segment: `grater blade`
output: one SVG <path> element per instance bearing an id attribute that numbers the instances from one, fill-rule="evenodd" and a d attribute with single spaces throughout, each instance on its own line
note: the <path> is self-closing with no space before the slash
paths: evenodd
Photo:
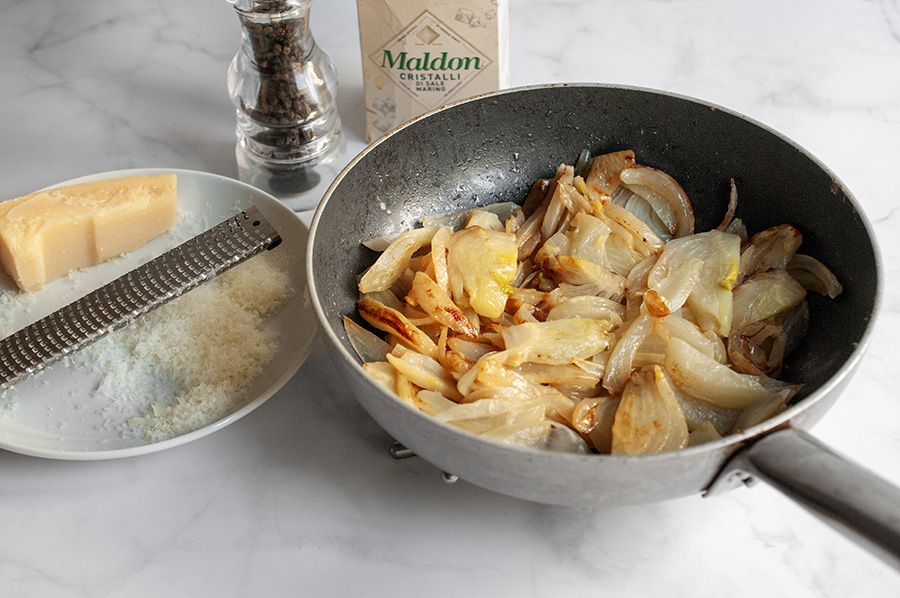
<path id="1" fill-rule="evenodd" d="M 281 238 L 276 230 L 262 215 L 257 207 L 253 206 L 47 316 L 0 340 L 0 392 L 5 389 L 155 308 L 170 301 L 230 268 L 281 243 Z"/>

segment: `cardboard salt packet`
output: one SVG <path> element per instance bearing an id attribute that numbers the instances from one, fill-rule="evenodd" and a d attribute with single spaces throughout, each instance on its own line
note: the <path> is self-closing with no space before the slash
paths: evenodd
<path id="1" fill-rule="evenodd" d="M 367 141 L 371 142 L 411 119 L 448 103 L 507 87 L 509 83 L 508 0 L 357 0 L 367 117 Z"/>

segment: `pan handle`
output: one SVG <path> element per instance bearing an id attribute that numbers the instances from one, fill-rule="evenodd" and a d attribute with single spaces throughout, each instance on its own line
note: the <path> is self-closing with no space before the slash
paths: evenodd
<path id="1" fill-rule="evenodd" d="M 825 521 L 881 558 L 890 565 L 900 570 L 900 489 L 838 454 L 804 431 L 788 427 L 764 436 L 739 453 L 728 463 L 710 488 L 710 493 L 715 493 L 717 488 L 732 487 L 736 479 L 747 484 L 750 477 L 762 479 L 821 518 Z"/>

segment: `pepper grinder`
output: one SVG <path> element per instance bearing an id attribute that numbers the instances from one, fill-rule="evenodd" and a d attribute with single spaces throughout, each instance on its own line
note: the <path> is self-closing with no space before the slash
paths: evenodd
<path id="1" fill-rule="evenodd" d="M 337 75 L 330 57 L 315 43 L 309 27 L 309 17 L 312 0 L 229 0 L 237 13 L 242 27 L 242 43 L 228 70 L 228 89 L 237 112 L 236 155 L 239 179 L 276 196 L 295 210 L 311 209 L 320 201 L 321 193 L 314 192 L 321 182 L 329 183 L 338 172 L 334 160 L 344 152 L 345 142 L 336 103 Z"/>

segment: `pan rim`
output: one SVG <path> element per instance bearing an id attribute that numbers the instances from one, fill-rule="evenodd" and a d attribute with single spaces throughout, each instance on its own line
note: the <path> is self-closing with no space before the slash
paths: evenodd
<path id="1" fill-rule="evenodd" d="M 484 447 L 494 452 L 516 455 L 525 455 L 533 459 L 560 459 L 575 462 L 618 463 L 663 461 L 675 458 L 684 458 L 725 450 L 729 455 L 766 434 L 791 425 L 797 417 L 825 397 L 855 371 L 870 343 L 883 301 L 883 266 L 878 241 L 870 221 L 853 194 L 834 172 L 811 152 L 792 139 L 769 126 L 737 111 L 695 97 L 646 87 L 585 82 L 571 82 L 521 86 L 485 93 L 436 108 L 399 126 L 368 145 L 346 165 L 327 189 L 311 221 L 306 258 L 307 280 L 311 302 L 329 346 L 340 354 L 341 360 L 363 376 L 373 390 L 423 421 L 425 425 Z M 624 455 L 559 453 L 530 447 L 512 446 L 482 438 L 475 434 L 436 420 L 407 404 L 378 385 L 363 369 L 357 356 L 347 349 L 328 323 L 314 279 L 315 244 L 318 238 L 319 224 L 334 192 L 350 171 L 367 156 L 400 132 L 415 126 L 420 122 L 467 104 L 487 101 L 506 95 L 565 88 L 578 89 L 603 89 L 642 93 L 672 98 L 723 112 L 761 129 L 797 150 L 824 172 L 842 191 L 859 217 L 873 251 L 875 273 L 873 307 L 863 332 L 849 356 L 834 373 L 807 396 L 781 413 L 740 433 L 728 435 L 712 442 L 668 452 L 649 455 Z"/>

